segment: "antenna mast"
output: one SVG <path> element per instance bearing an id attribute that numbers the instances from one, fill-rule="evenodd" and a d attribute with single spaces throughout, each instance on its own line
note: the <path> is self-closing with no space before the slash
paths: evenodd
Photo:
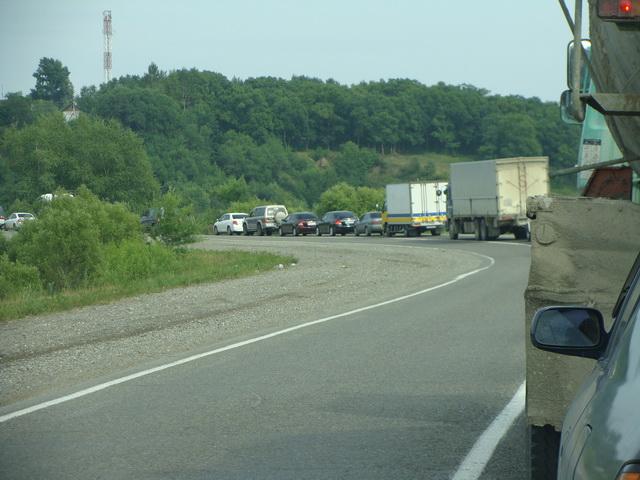
<path id="1" fill-rule="evenodd" d="M 111 78 L 112 60 L 111 42 L 112 32 L 112 16 L 110 10 L 105 10 L 103 13 L 103 23 L 104 45 L 104 74 L 105 82 L 109 82 Z"/>

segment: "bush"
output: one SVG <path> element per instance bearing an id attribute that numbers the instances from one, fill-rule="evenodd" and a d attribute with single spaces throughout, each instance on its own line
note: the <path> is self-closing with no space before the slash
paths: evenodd
<path id="1" fill-rule="evenodd" d="M 78 198 L 65 198 L 55 201 L 43 211 L 42 215 L 35 221 L 23 226 L 17 239 L 16 246 L 17 261 L 37 267 L 45 284 L 57 289 L 79 286 L 89 280 L 99 268 L 101 259 L 100 230 L 88 210 Z"/>
<path id="2" fill-rule="evenodd" d="M 36 291 L 41 290 L 41 283 L 37 268 L 17 262 L 18 263 L 11 262 L 6 255 L 0 253 L 0 299 L 6 298 L 11 294 L 27 290 Z"/>
<path id="3" fill-rule="evenodd" d="M 141 241 L 139 221 L 136 216 L 129 212 L 121 205 L 102 202 L 85 188 L 81 188 L 77 197 L 57 197 L 45 207 L 37 221 L 24 225 L 16 239 L 11 252 L 15 259 L 25 264 L 36 267 L 40 273 L 40 277 L 46 286 L 57 289 L 78 287 L 92 280 L 100 272 L 103 259 L 103 246 L 112 243 L 116 244 L 137 238 Z"/>
<path id="4" fill-rule="evenodd" d="M 177 245 L 187 243 L 193 241 L 195 235 L 198 231 L 198 226 L 193 215 L 192 209 L 192 205 L 186 203 L 183 198 L 173 191 L 170 191 L 162 196 L 161 203 L 164 213 L 163 217 L 153 229 L 154 234 L 160 237 L 162 241 L 169 245 Z"/>
<path id="5" fill-rule="evenodd" d="M 147 244 L 138 239 L 125 241 L 119 244 L 112 244 L 105 247 L 100 282 L 108 284 L 119 284 L 148 277 L 158 273 L 170 271 L 176 268 L 178 261 L 177 254 L 171 249 L 161 244 Z"/>

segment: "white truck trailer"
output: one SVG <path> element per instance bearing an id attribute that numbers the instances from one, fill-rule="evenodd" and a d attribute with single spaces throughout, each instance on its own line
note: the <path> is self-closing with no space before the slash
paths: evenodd
<path id="1" fill-rule="evenodd" d="M 385 206 L 382 213 L 383 231 L 386 236 L 391 236 L 397 233 L 402 233 L 406 236 L 418 236 L 427 231 L 434 235 L 440 235 L 446 224 L 446 196 L 447 182 L 431 181 L 429 182 L 417 182 L 387 185 L 385 191 Z"/>
<path id="2" fill-rule="evenodd" d="M 511 158 L 455 163 L 450 165 L 450 174 L 448 196 L 448 224 L 450 238 L 456 240 L 459 234 L 474 233 L 476 240 L 492 240 L 504 233 L 512 232 L 517 239 L 526 239 L 529 234 L 529 220 L 526 215 L 527 211 L 527 196 L 549 195 L 548 157 L 517 157 Z"/>

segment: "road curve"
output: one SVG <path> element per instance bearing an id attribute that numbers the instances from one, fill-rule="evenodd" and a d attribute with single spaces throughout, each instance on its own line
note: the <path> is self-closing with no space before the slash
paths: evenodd
<path id="1" fill-rule="evenodd" d="M 18 478 L 450 478 L 476 440 L 518 388 L 523 379 L 523 296 L 530 254 L 526 244 L 454 242 L 442 239 L 260 238 L 208 238 L 201 246 L 215 248 L 260 248 L 299 253 L 301 264 L 243 283 L 279 288 L 279 274 L 294 276 L 294 285 L 272 302 L 248 302 L 238 312 L 196 309 L 195 318 L 133 336 L 146 354 L 145 337 L 168 335 L 185 341 L 180 351 L 157 352 L 151 361 L 137 361 L 117 371 L 101 371 L 103 378 L 70 377 L 59 385 L 43 385 L 38 393 L 0 407 L 0 416 L 108 381 L 196 354 L 231 346 L 239 346 L 136 378 L 72 400 L 0 423 L 0 470 Z M 522 478 L 522 464 L 512 453 L 513 443 L 500 445 L 483 478 Z M 219 313 L 227 317 L 227 325 L 234 324 L 234 315 L 242 315 L 241 328 L 220 328 L 211 333 L 211 324 Z M 34 362 L 67 353 L 64 348 L 39 354 L 35 345 Z M 232 292 L 246 300 L 238 284 L 232 284 Z M 106 348 L 120 339 L 95 344 Z M 308 322 L 304 328 L 276 333 Z M 174 337 L 175 330 L 187 330 L 183 337 Z M 263 341 L 246 342 L 263 335 Z M 5 364 L 0 374 L 12 370 Z"/>

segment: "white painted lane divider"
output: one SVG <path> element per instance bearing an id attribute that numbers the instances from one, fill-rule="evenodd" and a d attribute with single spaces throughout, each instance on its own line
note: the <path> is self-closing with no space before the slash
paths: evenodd
<path id="1" fill-rule="evenodd" d="M 523 382 L 509 402 L 477 440 L 472 448 L 460 465 L 451 480 L 477 480 L 481 475 L 487 464 L 491 458 L 498 444 L 506 434 L 513 423 L 524 410 L 525 402 L 525 382 Z"/>
<path id="2" fill-rule="evenodd" d="M 481 257 L 489 261 L 488 265 L 460 275 L 451 280 L 435 286 L 389 300 L 309 322 L 291 327 L 213 350 L 191 356 L 169 363 L 119 378 L 84 389 L 77 392 L 44 402 L 0 416 L 0 423 L 4 422 L 82 397 L 89 395 L 126 382 L 210 356 L 249 345 L 298 330 L 312 326 L 395 303 L 427 293 L 456 283 L 470 276 L 477 274 L 490 268 L 496 263 L 492 257 L 471 252 L 464 252 Z"/>

